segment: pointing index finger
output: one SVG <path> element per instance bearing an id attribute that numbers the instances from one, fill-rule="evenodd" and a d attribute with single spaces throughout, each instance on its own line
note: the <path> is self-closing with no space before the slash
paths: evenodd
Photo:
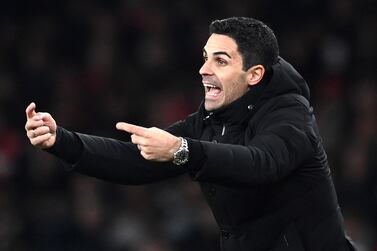
<path id="1" fill-rule="evenodd" d="M 116 124 L 116 128 L 119 130 L 122 130 L 128 132 L 132 134 L 135 134 L 141 136 L 145 136 L 147 128 L 135 125 L 128 123 L 123 122 L 119 122 Z"/>
<path id="2" fill-rule="evenodd" d="M 26 109 L 26 117 L 27 119 L 31 119 L 32 117 L 36 115 L 36 114 L 35 110 L 36 106 L 34 102 L 30 103 Z"/>

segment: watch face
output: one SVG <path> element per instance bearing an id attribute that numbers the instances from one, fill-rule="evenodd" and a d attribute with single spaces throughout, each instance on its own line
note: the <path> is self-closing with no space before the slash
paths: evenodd
<path id="1" fill-rule="evenodd" d="M 181 165 L 187 162 L 188 160 L 188 151 L 185 149 L 181 149 L 180 151 L 176 152 L 174 156 L 173 163 L 177 165 Z"/>
<path id="2" fill-rule="evenodd" d="M 189 152 L 188 147 L 187 140 L 183 138 L 181 138 L 182 141 L 181 146 L 179 150 L 173 154 L 173 160 L 172 162 L 177 165 L 181 165 L 186 163 L 188 160 L 189 156 Z"/>

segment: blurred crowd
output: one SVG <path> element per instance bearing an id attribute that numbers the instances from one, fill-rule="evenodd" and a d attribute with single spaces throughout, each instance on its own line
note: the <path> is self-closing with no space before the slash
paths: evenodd
<path id="1" fill-rule="evenodd" d="M 361 251 L 377 251 L 377 245 L 377 52 L 377 14 L 375 0 L 298 0 L 280 1 L 264 0 L 234 1 L 216 0 L 178 0 L 174 1 L 122 0 L 107 1 L 81 0 L 52 1 L 44 0 L 29 1 L 16 0 L 0 2 L 0 250 L 25 251 L 86 251 L 213 251 L 218 250 L 218 229 L 197 185 L 186 176 L 143 186 L 123 186 L 65 171 L 59 160 L 31 146 L 24 132 L 26 106 L 32 101 L 36 102 L 38 111 L 47 111 L 53 115 L 59 125 L 74 131 L 127 140 L 130 136 L 115 130 L 115 122 L 125 121 L 145 126 L 157 126 L 163 128 L 195 111 L 204 96 L 198 71 L 202 62 L 202 49 L 208 36 L 208 26 L 211 20 L 234 16 L 250 16 L 264 21 L 274 30 L 280 43 L 281 56 L 293 64 L 311 86 L 311 97 L 327 152 L 347 230 Z"/>

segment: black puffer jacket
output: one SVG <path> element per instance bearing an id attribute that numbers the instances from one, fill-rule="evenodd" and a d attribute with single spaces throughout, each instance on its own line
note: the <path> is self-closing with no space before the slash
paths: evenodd
<path id="1" fill-rule="evenodd" d="M 351 250 L 344 232 L 343 222 L 330 174 L 326 155 L 321 142 L 312 108 L 309 104 L 309 88 L 303 79 L 290 64 L 280 58 L 264 78 L 263 82 L 254 87 L 242 97 L 228 106 L 209 114 L 201 106 L 198 112 L 191 115 L 184 121 L 178 122 L 167 129 L 171 133 L 188 138 L 191 158 L 184 168 L 177 167 L 170 163 L 160 163 L 147 161 L 142 158 L 133 144 L 110 139 L 69 132 L 62 128 L 58 128 L 58 140 L 51 152 L 71 163 L 73 170 L 92 176 L 125 184 L 143 184 L 188 172 L 194 180 L 199 182 L 221 230 L 221 250 L 231 251 L 270 250 L 308 250 L 312 251 L 325 250 Z"/>

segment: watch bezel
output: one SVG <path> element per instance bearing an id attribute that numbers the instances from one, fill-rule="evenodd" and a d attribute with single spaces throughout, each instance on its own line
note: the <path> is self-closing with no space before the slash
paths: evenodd
<path id="1" fill-rule="evenodd" d="M 181 145 L 179 149 L 173 154 L 173 164 L 178 165 L 182 165 L 188 162 L 189 152 L 187 141 L 187 140 L 181 137 L 180 136 L 181 141 Z"/>

